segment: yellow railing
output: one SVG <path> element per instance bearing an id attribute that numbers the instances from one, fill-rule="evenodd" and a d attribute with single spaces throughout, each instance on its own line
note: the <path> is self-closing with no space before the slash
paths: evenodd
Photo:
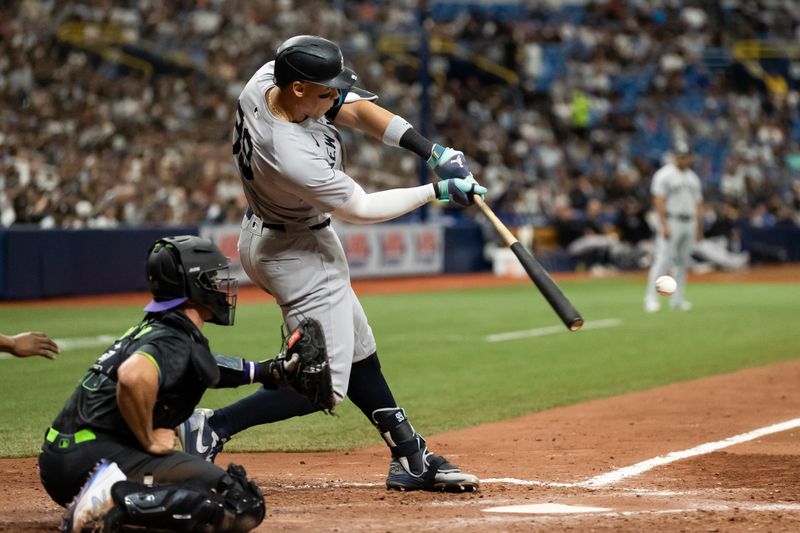
<path id="1" fill-rule="evenodd" d="M 434 37 L 430 40 L 430 53 L 457 57 L 471 63 L 478 69 L 496 76 L 511 85 L 516 85 L 520 82 L 518 74 L 512 70 L 498 64 L 479 54 L 470 52 L 457 45 L 453 40 Z M 419 67 L 419 60 L 410 53 L 409 39 L 402 36 L 386 36 L 379 39 L 377 48 L 379 52 L 393 56 L 403 63 L 415 67 Z"/>
<path id="2" fill-rule="evenodd" d="M 800 44 L 795 42 L 783 41 L 769 41 L 747 40 L 736 42 L 733 47 L 733 55 L 736 60 L 743 61 L 773 58 L 787 58 L 793 60 L 800 59 Z"/>
<path id="3" fill-rule="evenodd" d="M 130 43 L 131 39 L 126 36 L 124 30 L 116 25 L 106 24 L 94 24 L 74 21 L 63 24 L 57 31 L 57 39 L 100 55 L 109 62 L 120 64 L 143 73 L 147 79 L 151 78 L 154 70 L 151 63 L 127 53 L 121 50 L 118 45 Z"/>

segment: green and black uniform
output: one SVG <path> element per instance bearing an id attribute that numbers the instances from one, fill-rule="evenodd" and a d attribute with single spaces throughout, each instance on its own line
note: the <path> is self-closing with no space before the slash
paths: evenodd
<path id="1" fill-rule="evenodd" d="M 173 310 L 162 313 L 149 313 L 143 321 L 105 351 L 81 380 L 77 388 L 46 434 L 39 460 L 41 480 L 49 495 L 59 504 L 66 505 L 80 490 L 96 464 L 102 459 L 115 462 L 131 481 L 142 482 L 145 476 L 150 476 L 157 485 L 189 483 L 197 489 L 217 489 L 228 475 L 224 470 L 195 456 L 176 451 L 166 455 L 153 455 L 144 450 L 121 415 L 117 402 L 116 393 L 118 368 L 131 355 L 138 352 L 149 358 L 158 369 L 159 385 L 153 416 L 153 428 L 174 428 L 191 415 L 207 388 L 217 386 L 220 379 L 220 370 L 204 336 L 181 310 Z"/>

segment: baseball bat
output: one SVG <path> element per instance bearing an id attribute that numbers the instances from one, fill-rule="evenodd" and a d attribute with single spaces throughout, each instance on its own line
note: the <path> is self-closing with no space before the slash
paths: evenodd
<path id="1" fill-rule="evenodd" d="M 473 199 L 483 213 L 489 220 L 502 238 L 506 246 L 508 246 L 518 259 L 532 281 L 559 317 L 570 331 L 576 331 L 583 326 L 584 320 L 539 262 L 522 245 L 518 240 L 496 215 L 480 196 L 476 194 Z"/>

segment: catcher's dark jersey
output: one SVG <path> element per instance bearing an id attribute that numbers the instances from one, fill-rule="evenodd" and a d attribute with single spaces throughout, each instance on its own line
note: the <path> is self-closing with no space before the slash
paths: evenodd
<path id="1" fill-rule="evenodd" d="M 148 314 L 142 323 L 130 330 L 104 352 L 81 380 L 77 388 L 53 423 L 55 430 L 64 433 L 74 433 L 82 429 L 90 429 L 113 435 L 118 440 L 139 446 L 138 442 L 120 413 L 116 399 L 117 370 L 126 359 L 137 352 L 151 360 L 158 370 L 159 386 L 153 417 L 153 428 L 173 428 L 190 416 L 207 388 L 216 385 L 219 380 L 219 370 L 208 345 L 208 341 L 182 311 L 175 310 L 160 314 Z"/>

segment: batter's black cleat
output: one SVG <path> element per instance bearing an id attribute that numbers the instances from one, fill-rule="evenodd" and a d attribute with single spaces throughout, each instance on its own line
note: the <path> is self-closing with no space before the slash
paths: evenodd
<path id="1" fill-rule="evenodd" d="M 216 457 L 223 449 L 226 439 L 221 438 L 213 429 L 209 424 L 209 420 L 213 415 L 213 409 L 195 409 L 193 414 L 176 429 L 178 439 L 184 452 L 191 455 L 201 457 L 206 461 L 213 463 Z"/>
<path id="2" fill-rule="evenodd" d="M 422 450 L 422 459 L 423 469 L 420 474 L 413 474 L 404 464 L 408 464 L 407 457 L 393 458 L 390 464 L 388 476 L 386 482 L 387 489 L 406 491 L 418 490 L 452 492 L 473 492 L 479 489 L 479 479 L 474 475 L 462 472 L 444 458 L 426 450 Z"/>

